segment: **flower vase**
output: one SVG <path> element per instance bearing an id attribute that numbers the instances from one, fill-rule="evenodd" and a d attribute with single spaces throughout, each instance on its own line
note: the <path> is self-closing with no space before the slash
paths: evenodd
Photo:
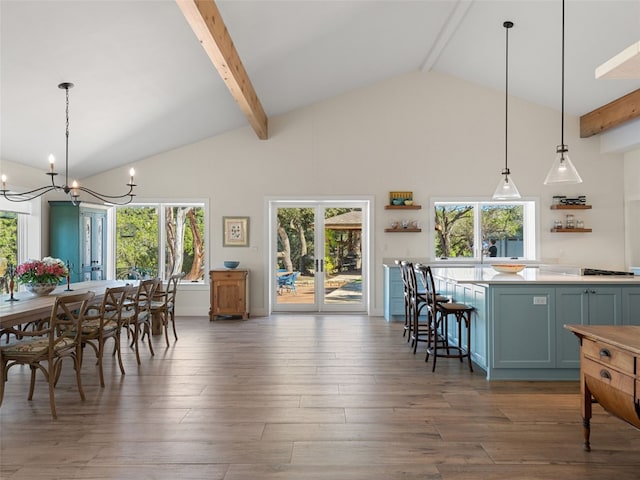
<path id="1" fill-rule="evenodd" d="M 37 296 L 44 296 L 50 294 L 58 285 L 51 283 L 26 283 L 25 287 L 27 291 Z"/>

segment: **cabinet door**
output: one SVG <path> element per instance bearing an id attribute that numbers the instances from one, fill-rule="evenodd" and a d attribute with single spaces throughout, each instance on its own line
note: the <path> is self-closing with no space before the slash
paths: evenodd
<path id="1" fill-rule="evenodd" d="M 626 325 L 640 325 L 640 287 L 621 287 L 622 303 L 622 323 Z"/>
<path id="2" fill-rule="evenodd" d="M 520 287 L 513 286 L 506 288 L 494 288 L 491 299 L 494 314 L 493 323 L 493 350 L 492 367 L 497 368 L 554 368 L 556 361 L 555 347 L 556 343 L 555 314 L 555 293 L 553 288 L 541 287 Z"/>
<path id="3" fill-rule="evenodd" d="M 580 348 L 579 343 L 574 335 L 563 327 L 567 324 L 598 325 L 620 325 L 622 321 L 622 311 L 621 288 L 616 286 L 596 285 L 591 284 L 579 287 L 560 287 L 556 288 L 557 342 L 557 367 L 564 368 L 580 368 Z"/>
<path id="4" fill-rule="evenodd" d="M 558 287 L 556 290 L 556 333 L 557 343 L 556 347 L 557 361 L 557 367 L 564 368 L 580 368 L 580 346 L 577 337 L 569 331 L 564 328 L 565 324 L 583 325 L 589 323 L 589 299 L 588 288 L 584 287 Z"/>
<path id="5" fill-rule="evenodd" d="M 238 279 L 230 278 L 228 279 L 222 279 L 214 281 L 213 290 L 214 301 L 213 306 L 213 311 L 214 315 L 236 315 L 245 312 L 245 302 L 244 279 Z"/>
<path id="6" fill-rule="evenodd" d="M 106 231 L 105 227 L 106 219 L 106 214 L 82 209 L 80 214 L 81 232 L 81 276 L 83 281 L 96 280 L 104 280 L 106 277 L 104 267 L 106 252 Z"/>

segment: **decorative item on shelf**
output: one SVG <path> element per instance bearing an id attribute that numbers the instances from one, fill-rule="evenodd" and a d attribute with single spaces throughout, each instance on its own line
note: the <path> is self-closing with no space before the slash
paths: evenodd
<path id="1" fill-rule="evenodd" d="M 515 25 L 510 21 L 505 21 L 503 24 L 506 34 L 505 63 L 505 166 L 501 173 L 504 177 L 500 181 L 492 197 L 495 200 L 500 200 L 519 199 L 521 196 L 516 186 L 511 177 L 510 171 L 508 167 L 508 37 L 509 29 Z"/>
<path id="2" fill-rule="evenodd" d="M 398 206 L 403 205 L 412 205 L 413 201 L 413 192 L 407 191 L 392 191 L 389 195 L 389 204 Z M 407 201 L 412 202 L 407 204 Z"/>
<path id="3" fill-rule="evenodd" d="M 556 229 L 561 229 L 563 225 L 561 220 L 555 220 L 554 223 L 553 228 Z"/>
<path id="4" fill-rule="evenodd" d="M 570 214 L 567 214 L 566 217 L 566 224 L 565 228 L 567 229 L 571 229 L 575 228 L 574 221 L 574 215 Z"/>
<path id="5" fill-rule="evenodd" d="M 55 178 L 58 174 L 54 168 L 55 157 L 51 154 L 49 158 L 50 171 L 45 173 L 51 177 L 51 184 L 25 192 L 12 192 L 7 189 L 6 184 L 7 178 L 5 174 L 0 175 L 2 185 L 0 189 L 0 194 L 6 199 L 13 202 L 22 202 L 31 200 L 52 191 L 61 191 L 69 195 L 74 206 L 79 202 L 80 192 L 84 192 L 105 203 L 111 204 L 124 205 L 131 203 L 135 195 L 132 191 L 136 185 L 134 182 L 134 176 L 135 172 L 133 168 L 130 169 L 130 181 L 126 185 L 130 188 L 126 193 L 119 195 L 112 195 L 104 194 L 80 185 L 74 180 L 69 184 L 69 95 L 69 89 L 74 87 L 73 83 L 65 82 L 58 85 L 59 89 L 64 89 L 66 93 L 66 127 L 65 160 L 65 181 L 63 185 L 56 184 Z"/>
<path id="6" fill-rule="evenodd" d="M 391 224 L 391 228 L 395 230 L 396 229 L 399 227 L 399 222 L 397 221 L 393 221 Z"/>
<path id="7" fill-rule="evenodd" d="M 239 261 L 224 261 L 223 264 L 224 267 L 228 269 L 234 269 L 238 267 L 240 263 Z"/>
<path id="8" fill-rule="evenodd" d="M 556 158 L 544 181 L 545 185 L 565 183 L 566 184 L 572 184 L 583 183 L 581 178 L 569 157 L 568 152 L 568 147 L 564 142 L 564 100 L 565 78 L 565 1 L 562 0 L 562 39 L 561 62 L 561 144 L 557 146 L 556 153 Z"/>
<path id="9" fill-rule="evenodd" d="M 59 259 L 50 257 L 46 257 L 41 260 L 29 260 L 19 265 L 16 270 L 16 274 L 19 282 L 25 285 L 27 291 L 36 295 L 46 295 L 52 292 L 68 274 L 68 270 L 64 263 Z"/>
<path id="10" fill-rule="evenodd" d="M 582 195 L 580 196 L 575 197 L 571 198 L 568 198 L 563 196 L 560 201 L 560 204 L 565 205 L 585 205 L 586 203 L 586 196 Z"/>
<path id="11" fill-rule="evenodd" d="M 552 197 L 552 204 L 554 205 L 558 205 L 563 204 L 563 200 L 566 199 L 566 196 L 558 195 L 556 195 Z"/>
<path id="12" fill-rule="evenodd" d="M 401 224 L 403 229 L 407 229 L 409 226 L 409 221 L 407 220 L 402 220 Z"/>
<path id="13" fill-rule="evenodd" d="M 576 228 L 579 229 L 584 229 L 584 221 L 582 220 L 576 220 Z"/>
<path id="14" fill-rule="evenodd" d="M 413 205 L 413 200 L 404 200 L 404 205 L 409 206 Z"/>

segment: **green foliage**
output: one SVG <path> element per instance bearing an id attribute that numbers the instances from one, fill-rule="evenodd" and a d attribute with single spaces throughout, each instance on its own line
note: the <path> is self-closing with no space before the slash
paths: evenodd
<path id="1" fill-rule="evenodd" d="M 119 278 L 125 277 L 128 271 L 133 267 L 151 276 L 157 275 L 158 269 L 158 244 L 159 234 L 157 207 L 123 207 L 117 209 L 116 220 L 116 273 Z"/>
<path id="2" fill-rule="evenodd" d="M 17 233 L 18 215 L 16 213 L 4 212 L 0 212 L 0 258 L 5 258 L 8 264 L 18 265 L 17 264 L 18 234 Z"/>
<path id="3" fill-rule="evenodd" d="M 315 214 L 315 208 L 279 208 L 277 214 L 278 222 L 285 231 L 288 237 L 290 245 L 290 260 L 295 269 L 303 272 L 307 271 L 306 259 L 315 256 L 314 234 Z M 326 272 L 333 272 L 337 266 L 339 253 L 337 250 L 339 241 L 334 230 L 325 230 L 325 240 L 326 244 L 324 255 Z M 352 211 L 352 208 L 326 208 L 324 219 Z M 278 250 L 281 255 L 286 255 L 280 238 L 278 238 Z M 284 264 L 278 267 L 283 268 Z M 304 234 L 304 239 L 300 236 Z"/>
<path id="4" fill-rule="evenodd" d="M 474 205 L 450 204 L 448 205 L 436 205 L 435 210 L 435 252 L 437 257 L 474 257 Z M 480 216 L 482 225 L 481 236 L 483 244 L 491 239 L 500 240 L 514 239 L 523 240 L 524 209 L 522 205 L 500 204 L 488 204 L 481 206 Z"/>

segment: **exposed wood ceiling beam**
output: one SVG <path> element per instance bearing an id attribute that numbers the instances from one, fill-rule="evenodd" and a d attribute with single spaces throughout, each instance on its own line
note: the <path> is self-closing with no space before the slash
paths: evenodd
<path id="1" fill-rule="evenodd" d="M 586 138 L 606 131 L 610 129 L 640 116 L 640 88 L 580 117 L 580 134 L 581 138 Z"/>
<path id="2" fill-rule="evenodd" d="M 183 14 L 210 58 L 212 62 L 259 138 L 268 139 L 268 120 L 266 115 L 224 23 L 218 9 L 213 0 L 176 0 Z"/>

